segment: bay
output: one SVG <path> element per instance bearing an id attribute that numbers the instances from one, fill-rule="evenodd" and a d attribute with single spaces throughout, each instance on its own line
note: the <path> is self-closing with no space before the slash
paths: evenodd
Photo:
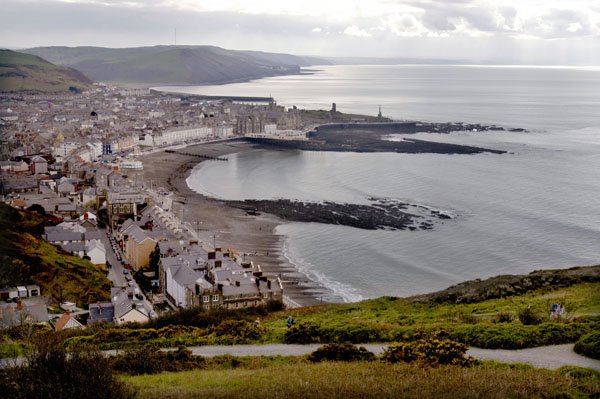
<path id="1" fill-rule="evenodd" d="M 399 119 L 485 123 L 527 128 L 529 132 L 461 132 L 448 135 L 418 133 L 419 138 L 507 150 L 507 154 L 452 155 L 379 153 L 375 154 L 259 150 L 231 155 L 230 162 L 205 162 L 195 168 L 187 182 L 192 189 L 224 199 L 281 198 L 365 203 L 370 196 L 393 198 L 442 210 L 456 216 L 430 231 L 370 231 L 338 226 L 308 223 L 288 223 L 277 228 L 286 237 L 284 254 L 304 273 L 332 290 L 331 301 L 351 301 L 384 295 L 404 296 L 440 289 L 460 281 L 508 273 L 526 273 L 535 269 L 599 263 L 600 251 L 600 73 L 597 69 L 434 66 L 329 66 L 312 75 L 286 76 L 224 86 L 176 88 L 180 91 L 208 94 L 251 95 L 272 95 L 283 105 L 327 109 L 334 100 L 340 111 L 375 114 L 380 103 L 384 114 Z"/>

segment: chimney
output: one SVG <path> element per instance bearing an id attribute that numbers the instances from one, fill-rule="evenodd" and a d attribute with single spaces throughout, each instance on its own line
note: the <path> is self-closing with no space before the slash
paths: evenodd
<path id="1" fill-rule="evenodd" d="M 271 279 L 267 280 L 267 286 L 270 291 L 271 287 L 271 280 L 269 280 Z"/>

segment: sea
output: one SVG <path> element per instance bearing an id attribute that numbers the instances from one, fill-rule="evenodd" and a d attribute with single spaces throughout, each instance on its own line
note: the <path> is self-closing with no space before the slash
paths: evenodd
<path id="1" fill-rule="evenodd" d="M 187 182 L 192 189 L 211 196 L 227 199 L 285 198 L 302 200 L 368 203 L 370 197 L 395 199 L 445 212 L 454 218 L 436 223 L 432 230 L 408 231 L 364 230 L 350 227 L 312 223 L 285 223 L 276 229 L 284 238 L 283 255 L 310 279 L 327 288 L 329 293 L 322 300 L 333 302 L 349 302 L 386 295 L 406 296 L 439 290 L 462 281 L 507 274 L 528 273 L 538 269 L 559 268 L 600 263 L 600 67 L 567 67 L 452 65 L 316 66 L 300 75 L 282 76 L 220 86 L 164 87 L 160 90 L 212 95 L 273 96 L 280 106 L 330 110 L 333 102 L 341 112 L 376 115 L 380 108 L 383 115 L 398 120 L 494 124 L 508 128 L 526 128 L 525 132 L 493 131 L 482 132 L 468 131 L 445 134 L 417 133 L 416 138 L 504 150 L 508 153 L 465 155 L 319 152 L 256 150 L 230 155 L 229 162 L 204 162 L 194 168 Z M 387 138 L 401 141 L 405 136 L 397 134 Z"/>

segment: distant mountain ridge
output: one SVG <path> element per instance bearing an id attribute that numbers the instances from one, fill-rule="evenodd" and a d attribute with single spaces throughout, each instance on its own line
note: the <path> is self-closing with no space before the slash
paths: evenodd
<path id="1" fill-rule="evenodd" d="M 214 46 L 154 46 L 152 47 L 120 48 L 86 47 L 39 47 L 23 50 L 23 52 L 41 57 L 54 63 L 75 68 L 96 81 L 107 82 L 178 85 L 179 84 L 220 84 L 271 76 L 299 73 L 301 67 L 319 64 L 332 64 L 327 59 L 254 51 L 229 50 Z"/>
<path id="2" fill-rule="evenodd" d="M 72 91 L 87 89 L 91 87 L 92 81 L 80 72 L 74 69 L 63 66 L 57 66 L 37 56 L 9 50 L 0 50 L 0 92 L 17 92 L 21 91 L 44 92 L 50 93 Z"/>

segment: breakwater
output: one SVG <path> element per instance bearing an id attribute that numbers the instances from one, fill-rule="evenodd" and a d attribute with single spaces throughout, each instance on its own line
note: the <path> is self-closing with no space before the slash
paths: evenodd
<path id="1" fill-rule="evenodd" d="M 245 138 L 251 142 L 271 146 L 313 151 L 362 152 L 428 153 L 449 154 L 476 154 L 485 152 L 499 154 L 505 153 L 505 151 L 480 147 L 406 138 L 400 141 L 385 140 L 384 136 L 392 134 L 412 134 L 420 132 L 435 133 L 448 133 L 454 131 L 478 131 L 506 130 L 502 127 L 477 124 L 447 123 L 397 122 L 382 122 L 380 123 L 336 123 L 321 125 L 307 135 L 309 140 L 301 141 L 264 138 Z M 521 131 L 525 129 L 517 129 Z"/>

